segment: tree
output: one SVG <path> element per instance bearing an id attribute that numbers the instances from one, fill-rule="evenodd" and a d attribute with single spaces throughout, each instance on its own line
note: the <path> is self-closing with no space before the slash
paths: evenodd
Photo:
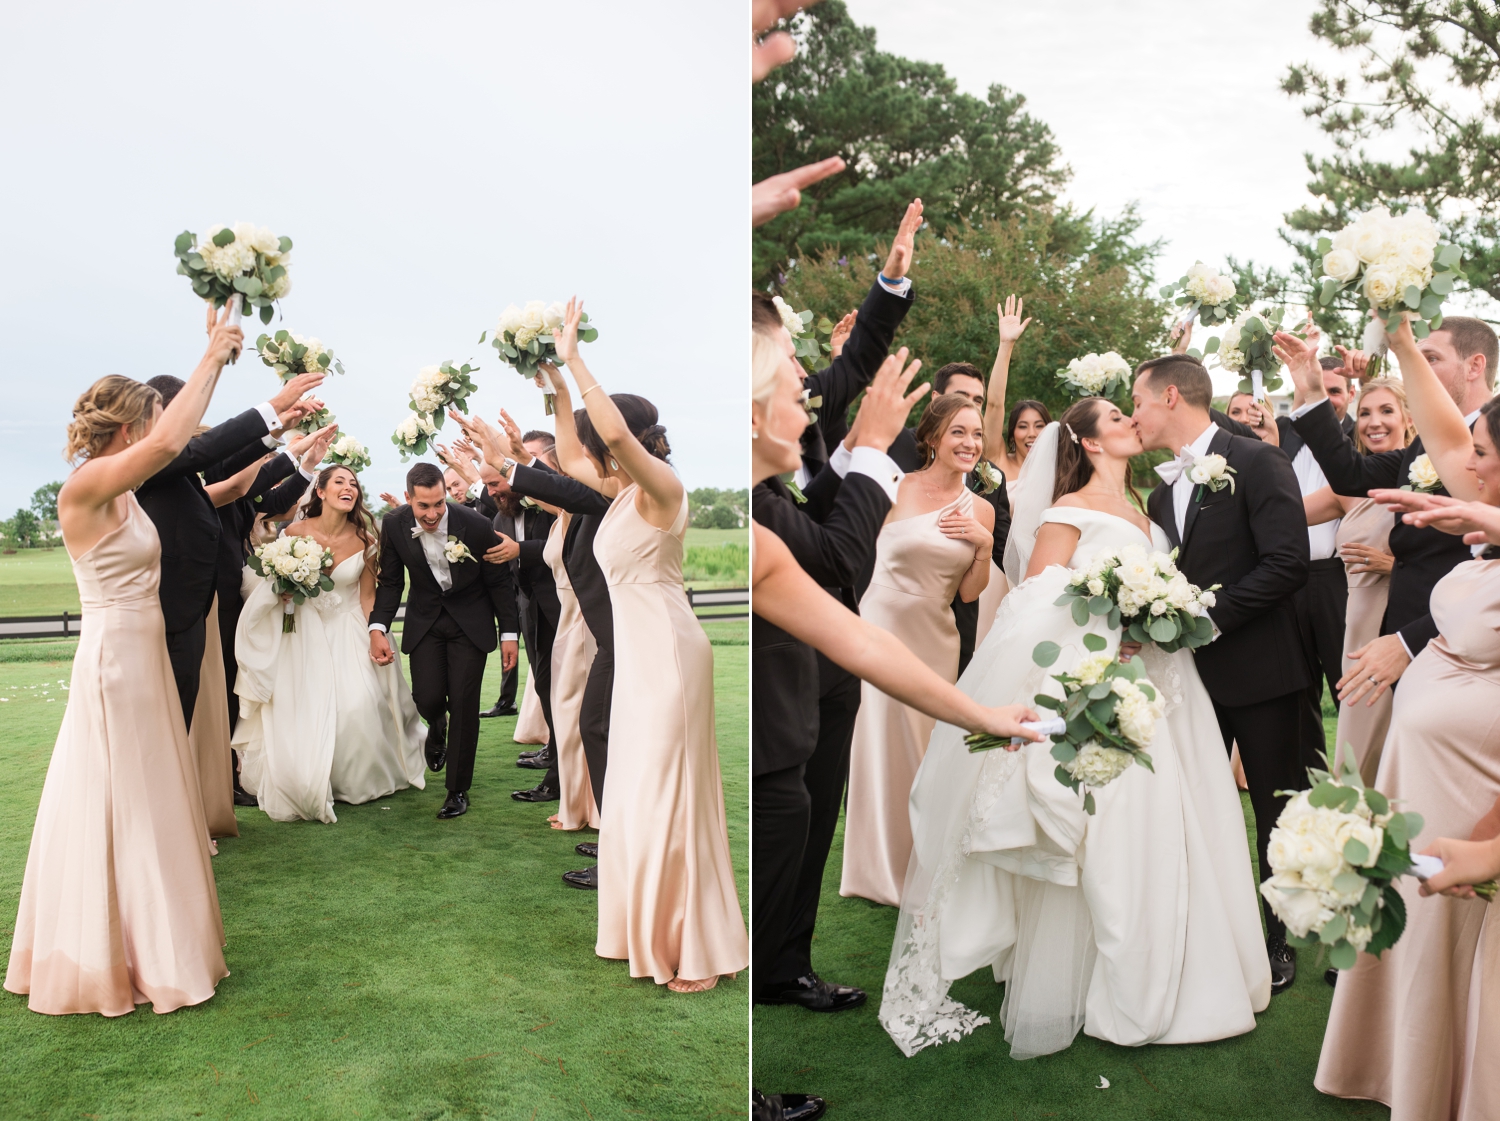
<path id="1" fill-rule="evenodd" d="M 8 535 L 19 547 L 30 548 L 34 546 L 40 535 L 41 529 L 38 519 L 29 509 L 18 509 L 8 525 Z"/>
<path id="2" fill-rule="evenodd" d="M 837 154 L 846 161 L 846 170 L 804 190 L 802 203 L 754 232 L 754 270 L 757 284 L 771 284 L 791 260 L 830 249 L 849 257 L 870 253 L 878 236 L 893 234 L 908 201 L 921 196 L 928 220 L 938 227 L 985 222 L 1051 206 L 1070 175 L 1048 126 L 1024 111 L 1025 97 L 993 84 L 985 100 L 961 93 L 941 65 L 909 60 L 877 50 L 875 29 L 856 26 L 842 0 L 825 0 L 779 25 L 798 40 L 797 57 L 757 85 L 752 93 L 753 179 L 757 181 Z"/>
<path id="3" fill-rule="evenodd" d="M 1285 93 L 1302 100 L 1304 114 L 1317 121 L 1336 149 L 1330 157 L 1305 156 L 1313 178 L 1307 186 L 1317 202 L 1285 216 L 1290 231 L 1283 236 L 1299 251 L 1298 279 L 1311 293 L 1317 234 L 1345 227 L 1354 215 L 1380 203 L 1423 209 L 1437 221 L 1447 240 L 1462 247 L 1471 286 L 1500 299 L 1500 223 L 1495 216 L 1500 202 L 1500 13 L 1493 4 L 1456 0 L 1320 0 L 1308 26 L 1316 38 L 1357 59 L 1357 72 L 1330 76 L 1309 64 L 1290 65 L 1281 85 Z M 1367 154 L 1363 142 L 1398 128 L 1417 134 L 1404 160 L 1382 160 Z M 1357 337 L 1362 325 L 1350 313 L 1352 301 L 1342 314 L 1322 315 L 1324 329 L 1341 338 Z"/>
<path id="4" fill-rule="evenodd" d="M 711 529 L 728 529 L 741 528 L 746 525 L 746 510 L 748 506 L 748 491 L 719 490 L 714 488 L 697 488 L 689 493 L 689 505 L 690 523 L 694 528 Z"/>
<path id="5" fill-rule="evenodd" d="M 30 510 L 39 520 L 56 522 L 58 516 L 57 505 L 58 495 L 63 484 L 60 480 L 44 485 L 35 491 L 30 502 Z"/>

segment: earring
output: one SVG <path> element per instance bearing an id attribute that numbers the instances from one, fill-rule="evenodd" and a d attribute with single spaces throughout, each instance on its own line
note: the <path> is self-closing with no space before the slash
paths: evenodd
<path id="1" fill-rule="evenodd" d="M 611 470 L 619 470 L 619 465 L 617 461 L 611 456 L 609 463 Z"/>
<path id="2" fill-rule="evenodd" d="M 758 434 L 759 436 L 758 430 L 752 430 L 751 435 L 750 433 L 752 439 L 758 439 Z"/>

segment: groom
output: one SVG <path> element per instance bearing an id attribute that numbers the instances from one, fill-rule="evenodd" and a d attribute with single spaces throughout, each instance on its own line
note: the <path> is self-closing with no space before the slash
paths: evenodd
<path id="1" fill-rule="evenodd" d="M 1209 612 L 1216 638 L 1193 652 L 1200 677 L 1214 705 L 1226 748 L 1237 740 L 1255 814 L 1260 878 L 1269 879 L 1268 838 L 1285 801 L 1274 793 L 1305 786 L 1299 763 L 1300 706 L 1311 679 L 1298 628 L 1293 596 L 1309 577 L 1309 546 L 1301 491 L 1289 460 L 1278 447 L 1219 428 L 1210 415 L 1212 384 L 1204 365 L 1183 353 L 1145 361 L 1138 369 L 1133 391 L 1135 424 L 1146 450 L 1165 449 L 1177 452 L 1177 458 L 1156 468 L 1164 483 L 1151 493 L 1147 510 L 1178 550 L 1177 567 L 1197 586 L 1222 585 Z M 1284 924 L 1265 906 L 1273 994 L 1289 988 L 1295 977 L 1295 956 L 1286 943 Z"/>
<path id="2" fill-rule="evenodd" d="M 428 728 L 425 759 L 433 772 L 446 768 L 447 798 L 437 816 L 443 820 L 466 814 L 478 739 L 481 688 L 487 653 L 495 648 L 498 618 L 503 668 L 516 665 L 518 621 L 509 566 L 484 562 L 486 552 L 501 543 L 488 519 L 469 508 L 448 502 L 442 471 L 431 463 L 419 462 L 407 473 L 406 503 L 383 518 L 377 592 L 369 621 L 371 658 L 382 666 L 395 660 L 387 634 L 399 606 L 409 572 L 411 584 L 403 626 L 402 651 L 408 655 L 413 699 Z"/>

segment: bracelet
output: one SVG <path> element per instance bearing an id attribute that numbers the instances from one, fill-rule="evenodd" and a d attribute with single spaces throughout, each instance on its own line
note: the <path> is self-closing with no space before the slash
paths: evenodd
<path id="1" fill-rule="evenodd" d="M 587 397 L 588 393 L 600 388 L 602 387 L 597 381 L 596 383 L 587 389 L 583 390 L 580 396 L 580 400 Z"/>

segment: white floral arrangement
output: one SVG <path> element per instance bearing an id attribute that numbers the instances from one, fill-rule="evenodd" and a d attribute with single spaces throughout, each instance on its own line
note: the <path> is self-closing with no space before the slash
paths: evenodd
<path id="1" fill-rule="evenodd" d="M 303 373 L 331 371 L 341 374 L 345 372 L 340 360 L 316 337 L 306 337 L 281 329 L 270 335 L 263 333 L 256 340 L 255 347 L 264 364 L 272 368 L 284 383 Z"/>
<path id="2" fill-rule="evenodd" d="M 333 565 L 333 553 L 309 537 L 301 536 L 283 536 L 256 548 L 247 561 L 248 566 L 258 575 L 270 582 L 276 595 L 291 595 L 291 602 L 285 603 L 282 629 L 284 633 L 295 631 L 295 607 L 325 591 L 331 591 L 334 585 L 332 579 L 324 572 Z"/>
<path id="3" fill-rule="evenodd" d="M 1266 312 L 1242 311 L 1225 329 L 1221 335 L 1207 340 L 1204 349 L 1205 354 L 1215 354 L 1220 367 L 1228 372 L 1242 375 L 1237 391 L 1251 394 L 1258 400 L 1265 400 L 1266 392 L 1276 392 L 1282 388 L 1281 364 L 1273 352 L 1274 334 L 1282 329 L 1286 308 L 1278 307 Z"/>
<path id="4" fill-rule="evenodd" d="M 1113 397 L 1128 384 L 1132 371 L 1130 364 L 1117 352 L 1109 351 L 1102 354 L 1089 353 L 1070 361 L 1068 367 L 1057 371 L 1056 377 L 1066 390 L 1075 396 L 1084 397 L 1090 396 Z"/>
<path id="5" fill-rule="evenodd" d="M 466 399 L 478 389 L 469 375 L 479 368 L 467 362 L 457 367 L 452 361 L 445 361 L 437 365 L 422 367 L 409 390 L 409 407 L 413 413 L 427 415 L 436 428 L 442 428 L 448 406 L 456 407 L 464 413 L 468 412 Z"/>
<path id="6" fill-rule="evenodd" d="M 345 467 L 356 473 L 370 466 L 373 462 L 368 450 L 359 440 L 349 435 L 340 435 L 330 446 L 324 460 L 325 465 Z"/>
<path id="7" fill-rule="evenodd" d="M 174 252 L 178 259 L 177 272 L 189 278 L 196 294 L 220 308 L 238 293 L 240 301 L 235 310 L 247 313 L 257 307 L 262 323 L 270 323 L 274 313 L 273 303 L 287 294 L 291 286 L 289 274 L 291 239 L 248 223 L 238 222 L 231 227 L 216 224 L 200 235 L 186 230 L 175 239 Z"/>
<path id="8" fill-rule="evenodd" d="M 465 543 L 454 535 L 448 535 L 444 549 L 445 558 L 451 564 L 474 560 L 474 556 Z"/>
<path id="9" fill-rule="evenodd" d="M 1429 456 L 1425 453 L 1416 456 L 1408 469 L 1408 483 L 1399 489 L 1421 493 L 1435 493 L 1442 488 L 1442 481 Z"/>
<path id="10" fill-rule="evenodd" d="M 1123 636 L 1142 644 L 1153 643 L 1168 654 L 1181 649 L 1194 649 L 1212 642 L 1213 627 L 1207 613 L 1216 603 L 1217 584 L 1203 590 L 1188 580 L 1175 564 L 1176 553 L 1149 552 L 1140 546 L 1127 546 L 1099 551 L 1088 563 L 1072 571 L 1064 591 L 1054 603 L 1058 606 L 1070 606 L 1074 623 L 1086 627 L 1091 616 L 1105 616 L 1110 629 L 1121 629 Z M 1043 644 L 1052 646 L 1054 660 L 1060 650 L 1053 644 Z"/>
<path id="11" fill-rule="evenodd" d="M 436 434 L 437 428 L 430 416 L 412 411 L 397 426 L 391 438 L 392 442 L 400 451 L 403 463 L 414 456 L 421 456 L 427 453 L 429 443 Z"/>
<path id="12" fill-rule="evenodd" d="M 491 342 L 503 361 L 526 378 L 536 378 L 540 363 L 558 365 L 552 332 L 562 327 L 566 317 L 566 306 L 560 302 L 528 301 L 523 308 L 508 304 L 494 329 Z M 588 314 L 580 312 L 578 342 L 592 342 L 598 338 L 598 329 L 590 324 Z M 545 394 L 546 415 L 553 415 L 553 395 L 549 389 Z M 490 334 L 488 330 L 480 335 L 479 343 L 483 343 Z"/>
<path id="13" fill-rule="evenodd" d="M 1091 815 L 1096 811 L 1093 791 L 1110 784 L 1134 764 L 1155 771 L 1147 750 L 1153 741 L 1157 722 L 1165 713 L 1165 703 L 1158 690 L 1145 678 L 1141 661 L 1122 662 L 1106 651 L 1107 641 L 1100 635 L 1090 633 L 1082 636 L 1087 653 L 1071 671 L 1051 676 L 1061 684 L 1064 695 L 1036 694 L 1034 704 L 1055 711 L 1065 723 L 1064 731 L 1051 733 L 1053 757 L 1059 762 L 1054 775 L 1063 785 L 1084 793 L 1084 810 Z M 988 750 L 1008 744 L 1010 740 L 976 732 L 965 738 L 970 751 Z M 1060 653 L 1056 643 L 1038 644 L 1032 659 L 1043 667 L 1052 665 Z"/>
<path id="14" fill-rule="evenodd" d="M 1176 283 L 1161 287 L 1160 294 L 1163 299 L 1175 298 L 1176 305 L 1185 308 L 1178 321 L 1184 328 L 1196 318 L 1204 327 L 1213 327 L 1232 320 L 1239 314 L 1241 297 L 1234 279 L 1198 261 Z"/>
<path id="15" fill-rule="evenodd" d="M 1443 300 L 1466 275 L 1462 270 L 1462 252 L 1456 245 L 1444 244 L 1430 216 L 1416 209 L 1394 216 L 1386 206 L 1375 206 L 1332 237 L 1321 237 L 1317 244 L 1322 280 L 1316 296 L 1320 306 L 1328 307 L 1343 290 L 1354 288 L 1360 310 L 1373 310 L 1376 316 L 1363 348 L 1374 355 L 1385 353 L 1386 333 L 1395 331 L 1403 317 L 1411 319 L 1413 334 L 1420 339 L 1441 326 Z"/>
<path id="16" fill-rule="evenodd" d="M 794 344 L 794 355 L 811 373 L 832 351 L 830 339 L 835 325 L 827 318 L 818 319 L 812 310 L 795 311 L 781 296 L 773 296 L 772 300 Z"/>

